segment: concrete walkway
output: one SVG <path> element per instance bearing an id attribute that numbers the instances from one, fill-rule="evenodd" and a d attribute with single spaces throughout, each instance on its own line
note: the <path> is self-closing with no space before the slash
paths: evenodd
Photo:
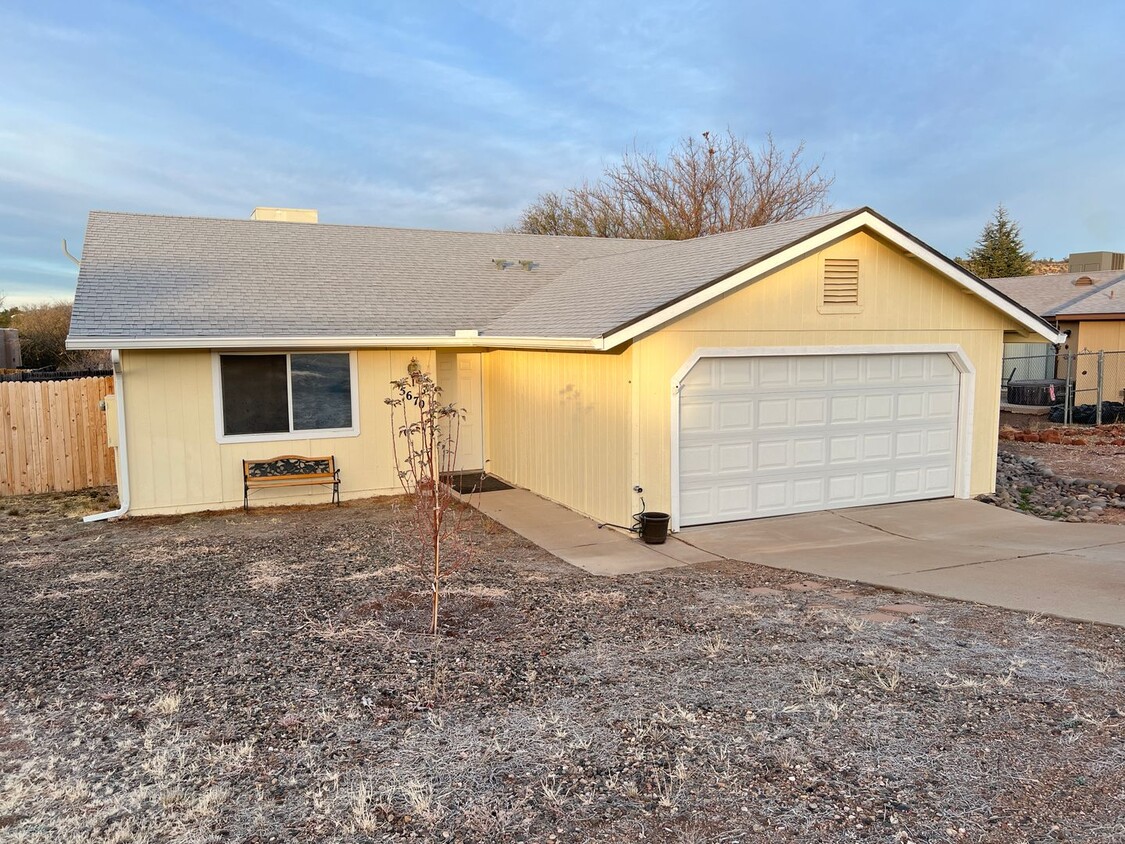
<path id="1" fill-rule="evenodd" d="M 514 489 L 479 494 L 473 501 L 480 511 L 565 561 L 596 575 L 609 576 L 650 571 L 719 559 L 712 554 L 671 537 L 663 545 L 647 545 L 631 534 L 610 528 L 599 529 L 592 520 L 525 490 Z"/>
<path id="2" fill-rule="evenodd" d="M 696 547 L 722 557 L 796 571 L 1080 620 L 1125 626 L 1125 527 L 1112 525 L 1056 523 L 973 501 L 947 499 L 823 512 L 685 529 L 678 536 Z"/>

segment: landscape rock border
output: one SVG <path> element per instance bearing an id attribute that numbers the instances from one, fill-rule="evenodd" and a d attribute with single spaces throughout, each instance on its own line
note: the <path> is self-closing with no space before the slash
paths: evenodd
<path id="1" fill-rule="evenodd" d="M 997 485 L 995 493 L 978 496 L 978 500 L 1008 509 L 1027 513 L 1049 520 L 1073 522 L 1095 521 L 1109 507 L 1125 509 L 1125 484 L 1115 484 L 1080 478 L 1068 478 L 1057 475 L 1042 461 L 1033 457 L 1000 452 L 997 459 Z"/>

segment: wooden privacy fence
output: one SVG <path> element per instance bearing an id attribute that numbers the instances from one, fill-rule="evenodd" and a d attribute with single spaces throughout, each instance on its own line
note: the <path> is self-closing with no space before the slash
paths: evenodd
<path id="1" fill-rule="evenodd" d="M 0 383 L 0 495 L 8 495 L 73 490 L 115 483 L 115 456 L 107 441 L 106 420 L 100 403 L 113 389 L 113 377 L 93 377 L 65 381 Z"/>

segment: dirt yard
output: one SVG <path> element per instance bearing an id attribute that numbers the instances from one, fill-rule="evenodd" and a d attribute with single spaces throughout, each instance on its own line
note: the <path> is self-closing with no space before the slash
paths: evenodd
<path id="1" fill-rule="evenodd" d="M 396 512 L 387 502 L 82 524 L 74 516 L 107 506 L 89 494 L 0 501 L 0 839 L 6 842 L 361 842 L 368 841 L 555 842 L 1108 842 L 1125 840 L 1125 652 L 1122 631 L 800 577 L 744 564 L 721 564 L 608 580 L 585 575 L 495 526 L 479 527 L 480 562 L 451 585 L 440 639 L 425 637 L 427 595 L 406 568 Z"/>
<path id="2" fill-rule="evenodd" d="M 1010 425 L 1001 427 L 999 449 L 1007 453 L 1036 458 L 1059 476 L 1094 480 L 1112 487 L 1119 485 L 1125 486 L 1125 425 L 1089 426 L 1049 426 L 1034 430 L 1025 430 Z M 1125 524 L 1125 510 L 1110 509 L 1095 520 L 1101 522 Z"/>
<path id="3" fill-rule="evenodd" d="M 1073 478 L 1082 477 L 1109 483 L 1125 484 L 1125 425 L 1114 425 L 1097 427 L 1055 425 L 1036 430 L 1020 430 L 1013 426 L 1001 426 L 999 447 L 1007 452 L 1035 457 L 1047 464 L 1058 474 Z"/>

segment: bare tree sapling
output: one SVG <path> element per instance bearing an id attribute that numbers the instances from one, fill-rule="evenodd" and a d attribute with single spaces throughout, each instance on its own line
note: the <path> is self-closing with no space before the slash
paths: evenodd
<path id="1" fill-rule="evenodd" d="M 472 508 L 459 500 L 449 482 L 456 465 L 461 423 L 465 410 L 441 400 L 442 389 L 413 358 L 407 368 L 407 375 L 391 382 L 392 396 L 385 400 L 391 411 L 393 451 L 398 477 L 409 503 L 407 513 L 417 558 L 417 571 L 431 589 L 431 634 L 437 634 L 442 583 L 472 559 L 472 544 L 469 537 Z"/>

